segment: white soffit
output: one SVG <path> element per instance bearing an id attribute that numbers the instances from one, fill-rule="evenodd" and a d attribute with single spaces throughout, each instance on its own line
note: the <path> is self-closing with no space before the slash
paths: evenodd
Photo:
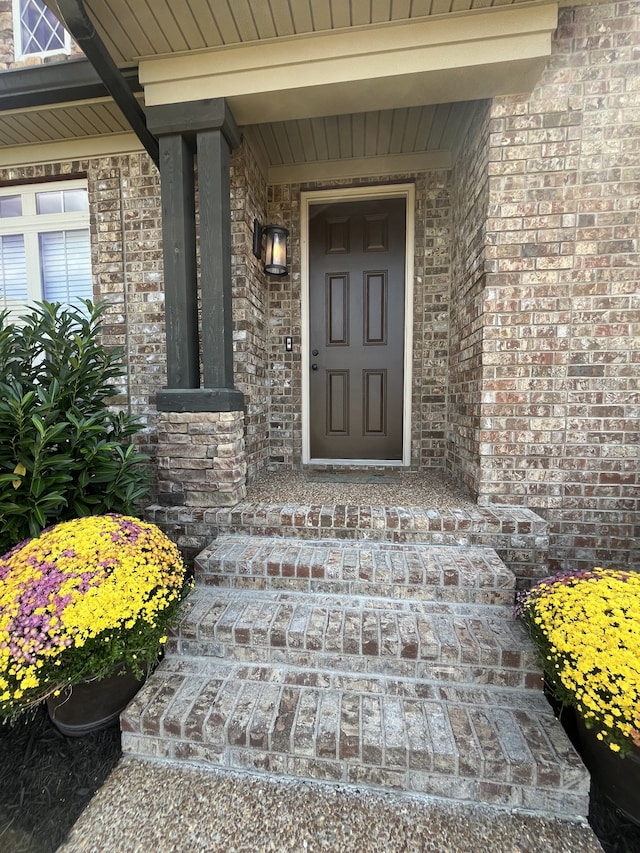
<path id="1" fill-rule="evenodd" d="M 271 124 L 257 124 L 244 127 L 243 131 L 270 184 L 376 175 L 409 173 L 450 168 L 456 151 L 475 108 L 475 102 L 460 102 L 373 112 L 299 119 Z"/>
<path id="2" fill-rule="evenodd" d="M 131 132 L 130 125 L 113 100 L 109 97 L 61 103 L 44 106 L 21 107 L 0 112 L 0 147 L 6 147 L 53 142 L 66 139 L 78 141 L 87 138 L 100 137 Z"/>
<path id="3" fill-rule="evenodd" d="M 444 18 L 427 18 L 279 38 L 167 56 L 140 58 L 139 73 L 147 106 L 225 96 L 239 125 L 457 101 L 472 100 L 531 90 L 550 56 L 552 35 L 557 25 L 557 4 L 532 7 L 520 5 Z"/>

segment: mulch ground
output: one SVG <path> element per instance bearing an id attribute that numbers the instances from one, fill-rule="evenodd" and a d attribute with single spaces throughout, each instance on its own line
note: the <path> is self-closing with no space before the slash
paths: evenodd
<path id="1" fill-rule="evenodd" d="M 59 733 L 50 722 L 45 707 L 40 707 L 31 721 L 19 721 L 14 727 L 0 726 L 0 852 L 5 853 L 53 853 L 62 842 L 82 811 L 114 767 L 121 755 L 119 727 L 117 723 L 108 729 L 79 738 L 70 738 Z"/>
<path id="2" fill-rule="evenodd" d="M 605 853 L 640 853 L 640 825 L 633 822 L 620 813 L 607 799 L 592 782 L 590 802 L 589 821 L 602 846 Z"/>
<path id="3" fill-rule="evenodd" d="M 82 811 L 114 767 L 121 755 L 119 727 L 115 725 L 104 731 L 77 738 L 64 737 L 50 724 L 45 708 L 40 708 L 32 720 L 19 722 L 15 727 L 0 726 L 0 852 L 5 853 L 53 853 L 63 841 Z M 640 827 L 620 815 L 597 790 L 592 789 L 590 821 L 606 853 L 640 853 Z"/>

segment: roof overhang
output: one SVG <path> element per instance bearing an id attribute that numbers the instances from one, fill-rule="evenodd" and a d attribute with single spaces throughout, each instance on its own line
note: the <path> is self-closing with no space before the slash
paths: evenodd
<path id="1" fill-rule="evenodd" d="M 283 34 L 276 37 L 250 34 L 250 21 L 235 20 L 242 40 L 221 26 L 219 32 L 228 36 L 226 42 L 197 47 L 195 35 L 186 49 L 182 48 L 168 8 L 158 6 L 166 53 L 144 53 L 143 44 L 151 44 L 131 17 L 145 12 L 134 0 L 85 0 L 97 30 L 119 63 L 140 65 L 123 73 L 143 108 L 224 98 L 244 132 L 270 182 L 291 180 L 294 173 L 300 180 L 450 168 L 475 100 L 531 92 L 548 61 L 557 20 L 557 4 L 536 0 L 452 13 L 456 0 L 447 0 L 447 12 L 420 18 L 407 18 L 398 3 L 388 6 L 392 20 L 374 22 L 372 8 L 362 0 L 344 0 L 353 13 L 351 26 L 332 19 L 333 30 L 321 18 L 295 18 L 297 30 L 286 29 L 285 11 L 279 0 L 262 0 Z M 4 165 L 20 165 L 137 150 L 141 146 L 99 77 L 85 59 L 3 72 L 0 93 L 0 146 Z M 222 22 L 228 0 L 211 5 L 211 0 L 185 0 L 193 15 L 207 7 Z M 298 13 L 307 6 L 306 0 L 290 0 L 289 11 Z M 358 24 L 354 9 L 369 10 L 369 23 Z"/>
<path id="2" fill-rule="evenodd" d="M 551 54 L 551 37 L 557 25 L 557 4 L 501 8 L 436 19 L 428 18 L 266 40 L 166 56 L 141 57 L 138 72 L 144 88 L 147 106 L 218 97 L 227 99 L 238 125 L 242 125 L 474 99 L 531 91 Z"/>

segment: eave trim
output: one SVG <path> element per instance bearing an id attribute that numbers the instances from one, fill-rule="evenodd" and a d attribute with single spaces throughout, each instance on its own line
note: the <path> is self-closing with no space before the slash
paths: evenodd
<path id="1" fill-rule="evenodd" d="M 109 95 L 107 88 L 88 60 L 79 59 L 24 68 L 10 69 L 2 73 L 2 87 L 0 93 L 0 111 L 20 109 L 80 101 L 87 101 L 105 97 Z M 132 94 L 141 93 L 142 87 L 139 81 L 137 68 L 127 68 L 120 71 Z"/>

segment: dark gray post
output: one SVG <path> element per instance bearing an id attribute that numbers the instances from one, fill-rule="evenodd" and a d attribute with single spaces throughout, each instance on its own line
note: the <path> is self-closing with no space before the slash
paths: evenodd
<path id="1" fill-rule="evenodd" d="M 232 295 L 231 266 L 230 187 L 229 169 L 230 148 L 221 130 L 198 131 L 197 140 L 200 228 L 200 265 L 202 310 L 203 384 L 205 388 L 233 388 Z"/>
<path id="2" fill-rule="evenodd" d="M 165 302 L 165 314 L 167 345 L 167 369 L 168 387 L 186 389 L 199 387 L 199 364 L 197 314 L 195 228 L 194 177 L 193 154 L 185 140 L 180 134 L 160 137 L 160 156 Z"/>
<path id="3" fill-rule="evenodd" d="M 181 412 L 198 411 L 208 412 L 243 411 L 244 394 L 233 386 L 233 372 L 230 180 L 229 172 L 230 152 L 240 141 L 238 130 L 223 98 L 147 107 L 147 125 L 160 139 L 168 362 L 168 388 L 160 390 L 157 395 L 158 410 Z M 195 233 L 193 149 L 197 145 L 200 224 L 200 249 L 203 379 L 200 384 L 195 253 Z"/>

